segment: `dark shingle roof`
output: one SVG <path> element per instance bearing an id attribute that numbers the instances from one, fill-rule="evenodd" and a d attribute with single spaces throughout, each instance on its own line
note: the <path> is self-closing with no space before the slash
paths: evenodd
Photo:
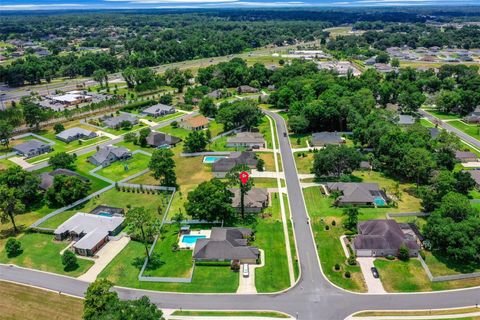
<path id="1" fill-rule="evenodd" d="M 253 188 L 245 194 L 244 200 L 244 204 L 246 208 L 261 208 L 265 205 L 263 204 L 268 201 L 268 193 L 267 189 L 261 188 Z M 231 188 L 233 189 L 228 189 L 235 195 L 232 199 L 232 205 L 235 209 L 240 207 L 240 189 L 236 188 Z"/>
<path id="2" fill-rule="evenodd" d="M 404 244 L 411 249 L 418 249 L 417 243 L 413 240 L 407 240 L 399 225 L 395 220 L 370 220 L 358 223 L 358 236 L 355 237 L 354 243 L 355 249 L 386 249 L 397 250 Z"/>
<path id="3" fill-rule="evenodd" d="M 31 139 L 21 144 L 14 146 L 13 149 L 24 154 L 27 154 L 33 150 L 35 150 L 46 147 L 48 144 L 45 143 L 39 140 L 33 139 Z"/>
<path id="4" fill-rule="evenodd" d="M 41 174 L 40 175 L 40 179 L 41 181 L 39 187 L 44 190 L 47 190 L 53 184 L 54 178 L 57 175 L 75 176 L 81 179 L 83 181 L 88 183 L 89 179 L 73 171 L 66 169 L 57 169 L 50 172 L 45 172 Z"/>
<path id="5" fill-rule="evenodd" d="M 246 165 L 252 168 L 255 167 L 258 161 L 255 158 L 255 154 L 252 152 L 234 152 L 227 158 L 222 158 L 218 160 L 213 163 L 212 168 L 213 172 L 228 172 L 236 166 L 241 165 Z"/>
<path id="6" fill-rule="evenodd" d="M 376 197 L 380 197 L 384 199 L 384 196 L 377 183 L 343 183 L 340 182 L 336 183 L 328 183 L 327 186 L 329 190 L 336 191 L 341 191 L 343 195 L 338 198 L 338 203 L 373 203 Z"/>
<path id="7" fill-rule="evenodd" d="M 151 132 L 147 138 L 146 138 L 148 145 L 157 147 L 163 145 L 167 144 L 170 145 L 174 145 L 179 142 L 181 141 L 181 139 L 177 137 L 169 135 L 164 133 L 156 132 Z"/>
<path id="8" fill-rule="evenodd" d="M 129 149 L 123 147 L 119 147 L 108 146 L 101 148 L 100 149 L 100 150 L 92 156 L 91 157 L 99 163 L 103 163 L 106 160 L 110 153 L 113 153 L 117 158 L 121 158 L 125 156 L 125 154 L 130 153 Z"/>
<path id="9" fill-rule="evenodd" d="M 335 144 L 339 144 L 343 142 L 343 140 L 340 134 L 336 132 L 318 132 L 312 134 L 312 143 L 315 145 L 324 145 Z"/>

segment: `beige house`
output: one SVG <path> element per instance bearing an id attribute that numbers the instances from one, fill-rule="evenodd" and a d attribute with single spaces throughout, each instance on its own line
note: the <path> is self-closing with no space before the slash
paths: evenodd
<path id="1" fill-rule="evenodd" d="M 189 130 L 191 130 L 195 131 L 202 130 L 208 127 L 209 121 L 205 116 L 199 115 L 200 116 L 191 117 L 184 119 L 182 119 L 179 123 L 179 127 Z"/>

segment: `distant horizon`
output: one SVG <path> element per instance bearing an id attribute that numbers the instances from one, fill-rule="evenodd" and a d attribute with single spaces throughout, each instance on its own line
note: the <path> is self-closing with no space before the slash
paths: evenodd
<path id="1" fill-rule="evenodd" d="M 2 0 L 0 6 L 0 11 L 52 11 L 65 10 L 69 11 L 76 10 L 80 11 L 95 10 L 133 10 L 156 9 L 211 9 L 234 8 L 269 8 L 273 9 L 288 8 L 310 8 L 315 9 L 322 8 L 331 9 L 354 8 L 383 8 L 448 7 L 465 7 L 480 6 L 480 0 Z"/>

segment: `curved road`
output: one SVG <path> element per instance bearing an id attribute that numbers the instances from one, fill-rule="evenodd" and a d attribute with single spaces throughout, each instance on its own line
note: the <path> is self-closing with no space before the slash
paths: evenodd
<path id="1" fill-rule="evenodd" d="M 275 120 L 279 141 L 293 221 L 298 250 L 298 255 L 301 267 L 301 277 L 297 284 L 292 288 L 282 293 L 274 294 L 241 295 L 229 294 L 188 294 L 170 293 L 115 287 L 121 298 L 130 299 L 146 295 L 161 308 L 245 310 L 276 310 L 285 312 L 300 319 L 327 319 L 342 320 L 352 313 L 361 310 L 394 309 L 428 309 L 460 307 L 480 303 L 480 288 L 475 288 L 456 291 L 416 294 L 391 294 L 375 295 L 350 293 L 335 287 L 323 276 L 320 266 L 310 227 L 307 223 L 307 214 L 300 184 L 298 178 L 293 156 L 288 138 L 282 135 L 286 130 L 286 125 L 282 117 L 274 113 L 266 112 Z M 0 265 L 0 279 L 32 285 L 82 297 L 89 283 L 72 278 L 26 269 L 4 265 Z"/>

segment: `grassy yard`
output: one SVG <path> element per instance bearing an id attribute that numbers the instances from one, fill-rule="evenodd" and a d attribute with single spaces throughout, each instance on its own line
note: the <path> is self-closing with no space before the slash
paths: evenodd
<path id="1" fill-rule="evenodd" d="M 258 188 L 278 188 L 277 179 L 273 178 L 253 178 L 254 186 Z M 282 188 L 283 187 L 285 187 L 285 181 L 284 179 L 280 179 Z"/>
<path id="2" fill-rule="evenodd" d="M 148 168 L 148 166 L 151 157 L 147 155 L 140 153 L 135 153 L 130 159 L 123 161 L 119 161 L 115 162 L 109 166 L 101 169 L 96 173 L 113 181 L 119 181 L 137 173 Z"/>
<path id="3" fill-rule="evenodd" d="M 480 277 L 471 279 L 460 280 L 440 282 L 431 282 L 424 271 L 418 259 L 411 259 L 407 262 L 397 261 L 399 260 L 392 261 L 384 259 L 377 259 L 374 263 L 379 271 L 381 281 L 386 291 L 391 292 L 405 292 L 428 291 L 446 290 L 478 286 L 480 285 Z"/>
<path id="4" fill-rule="evenodd" d="M 65 319 L 78 320 L 82 319 L 83 307 L 83 300 L 81 299 L 59 294 L 55 292 L 48 291 L 3 281 L 0 284 L 0 304 L 2 311 L 0 318 L 4 320 L 28 320 L 45 319 L 58 320 Z"/>
<path id="5" fill-rule="evenodd" d="M 265 266 L 261 268 L 256 269 L 255 278 L 256 287 L 258 292 L 273 292 L 282 290 L 288 288 L 290 283 L 286 248 L 285 245 L 285 240 L 281 218 L 280 203 L 277 193 L 272 193 L 272 205 L 266 209 L 263 214 L 266 218 L 258 217 L 254 245 L 259 248 L 264 250 L 265 254 Z"/>
<path id="6" fill-rule="evenodd" d="M 257 152 L 256 155 L 265 162 L 265 171 L 275 171 L 275 165 L 274 154 L 271 152 Z M 281 171 L 281 167 L 279 167 L 280 172 Z"/>
<path id="7" fill-rule="evenodd" d="M 449 121 L 448 124 L 460 130 L 474 138 L 480 140 L 480 126 L 473 124 L 475 125 L 470 125 L 460 120 L 455 120 L 453 121 Z"/>
<path id="8" fill-rule="evenodd" d="M 467 308 L 443 309 L 424 310 L 412 311 L 371 311 L 361 312 L 354 315 L 354 317 L 367 317 L 378 316 L 376 317 L 385 316 L 420 316 L 443 315 L 459 315 L 470 313 L 479 312 L 479 308 L 475 307 L 469 307 Z"/>
<path id="9" fill-rule="evenodd" d="M 229 266 L 197 266 L 194 273 L 192 283 L 164 283 L 142 282 L 138 282 L 138 275 L 141 267 L 138 263 L 139 260 L 143 262 L 144 254 L 144 249 L 141 243 L 134 241 L 130 241 L 128 245 L 120 252 L 100 274 L 98 278 L 107 278 L 117 285 L 142 289 L 156 290 L 178 292 L 216 292 L 223 293 L 227 292 L 231 293 L 236 292 L 239 281 L 239 274 L 231 271 Z"/>
<path id="10" fill-rule="evenodd" d="M 183 310 L 181 311 L 177 310 L 172 313 L 172 315 L 177 316 L 189 316 L 220 317 L 257 317 L 280 318 L 290 318 L 286 315 L 281 313 L 270 311 L 272 312 L 266 311 L 187 311 Z"/>
<path id="11" fill-rule="evenodd" d="M 160 256 L 161 262 L 160 266 L 150 269 L 146 269 L 145 276 L 168 277 L 187 277 L 191 274 L 193 265 L 192 260 L 192 250 L 183 250 L 173 251 L 172 246 L 178 243 L 179 239 L 177 226 L 171 225 L 164 225 L 161 236 L 157 242 L 153 252 Z"/>
<path id="12" fill-rule="evenodd" d="M 433 123 L 426 119 L 422 118 L 420 120 L 420 124 L 425 127 L 430 128 L 432 128 L 436 126 Z"/>
<path id="13" fill-rule="evenodd" d="M 258 127 L 260 133 L 262 133 L 265 139 L 266 144 L 266 148 L 273 148 L 273 144 L 272 140 L 273 138 L 271 132 L 271 128 L 270 123 L 267 116 L 264 116 L 259 126 Z M 276 144 L 278 148 L 278 141 Z"/>
<path id="14" fill-rule="evenodd" d="M 446 257 L 436 253 L 425 251 L 425 261 L 429 268 L 433 276 L 439 276 L 457 274 L 465 273 L 480 272 L 480 264 L 470 263 L 472 264 L 457 263 Z"/>
<path id="15" fill-rule="evenodd" d="M 310 174 L 311 172 L 312 166 L 313 168 L 314 155 L 313 153 L 305 152 L 295 152 L 294 155 L 295 162 L 297 167 L 297 171 L 302 174 Z"/>
<path id="16" fill-rule="evenodd" d="M 457 114 L 446 113 L 432 109 L 425 109 L 425 111 L 438 118 L 438 119 L 445 120 L 460 119 L 460 116 Z"/>
<path id="17" fill-rule="evenodd" d="M 60 252 L 69 244 L 65 242 L 54 241 L 54 235 L 37 233 L 27 233 L 17 238 L 21 243 L 23 251 L 22 253 L 15 257 L 8 257 L 3 247 L 0 253 L 0 263 L 9 263 L 24 267 L 36 269 L 56 273 L 63 274 L 75 277 L 80 275 L 87 271 L 93 264 L 91 260 L 78 259 L 78 267 L 73 270 L 65 270 L 62 264 Z"/>
<path id="18" fill-rule="evenodd" d="M 289 137 L 292 148 L 306 148 L 307 146 L 307 141 L 310 139 L 311 135 L 309 134 L 290 134 Z"/>

